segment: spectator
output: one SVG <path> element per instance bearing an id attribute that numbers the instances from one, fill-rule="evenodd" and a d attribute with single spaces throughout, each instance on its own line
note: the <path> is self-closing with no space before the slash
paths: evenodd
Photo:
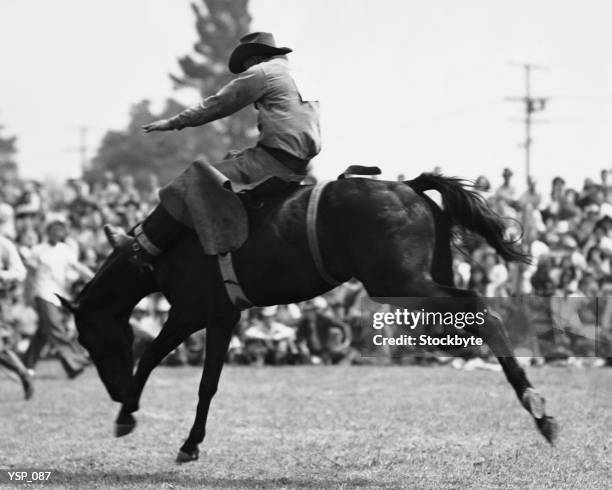
<path id="1" fill-rule="evenodd" d="M 547 209 L 550 214 L 558 217 L 561 203 L 565 194 L 565 180 L 557 176 L 552 180 L 551 189 L 551 201 Z"/>
<path id="2" fill-rule="evenodd" d="M 321 363 L 328 364 L 345 364 L 350 363 L 354 355 L 350 347 L 352 338 L 350 326 L 330 314 L 330 310 L 324 298 L 318 297 L 305 303 L 302 309 L 303 317 L 298 324 L 297 333 L 297 339 L 301 355 L 308 361 L 315 364 Z"/>
<path id="3" fill-rule="evenodd" d="M 487 271 L 487 282 L 485 292 L 485 297 L 505 297 L 509 295 L 507 287 L 508 271 L 502 260 L 497 254 L 490 253 L 485 256 L 485 268 Z"/>
<path id="4" fill-rule="evenodd" d="M 21 381 L 25 396 L 28 400 L 33 394 L 33 385 L 31 376 L 26 367 L 16 353 L 13 347 L 16 339 L 13 330 L 8 322 L 9 310 L 12 306 L 13 294 L 18 284 L 24 281 L 26 274 L 26 269 L 22 262 L 16 247 L 10 239 L 0 235 L 0 364 L 18 375 Z"/>
<path id="5" fill-rule="evenodd" d="M 513 174 L 512 170 L 508 168 L 505 168 L 502 174 L 503 184 L 496 190 L 495 195 L 495 199 L 502 201 L 511 206 L 515 206 L 516 195 L 516 191 L 514 186 L 511 181 Z"/>
<path id="6" fill-rule="evenodd" d="M 121 189 L 118 183 L 116 182 L 114 173 L 111 171 L 106 171 L 103 176 L 103 180 L 98 190 L 97 197 L 98 200 L 105 203 L 115 204 L 119 200 L 121 196 Z"/>
<path id="7" fill-rule="evenodd" d="M 583 185 L 583 189 L 577 201 L 578 205 L 583 208 L 591 204 L 596 203 L 596 193 L 600 191 L 601 187 L 596 184 L 594 180 L 590 178 L 586 178 Z"/>
<path id="8" fill-rule="evenodd" d="M 489 181 L 486 176 L 482 175 L 475 180 L 474 188 L 485 200 L 489 200 L 492 196 L 491 191 L 491 185 Z"/>
<path id="9" fill-rule="evenodd" d="M 466 250 L 465 255 L 455 254 L 453 267 L 457 286 L 474 288 L 482 294 L 498 296 L 548 292 L 551 288 L 564 298 L 604 293 L 612 281 L 605 280 L 612 272 L 612 190 L 608 170 L 603 169 L 597 182 L 587 179 L 580 194 L 568 187 L 562 177 L 553 178 L 549 203 L 542 209 L 541 194 L 531 178 L 526 191 L 518 194 L 512 182 L 512 170 L 504 169 L 504 184 L 493 194 L 487 175 L 479 176 L 473 188 L 505 219 L 508 239 L 521 238 L 525 250 L 530 250 L 534 264 L 520 267 L 502 262 L 486 245 L 480 237 L 469 235 L 453 237 L 453 244 Z M 50 244 L 39 244 L 43 225 L 43 212 L 54 210 L 67 215 L 71 226 L 65 230 L 64 250 L 71 249 L 91 270 L 97 267 L 110 251 L 100 226 L 105 222 L 130 227 L 140 220 L 157 201 L 158 184 L 155 174 L 144 191 L 137 190 L 133 177 L 124 175 L 118 181 L 112 172 L 106 172 L 101 183 L 89 184 L 78 178 L 61 187 L 31 181 L 0 179 L 0 231 L 12 239 L 16 236 L 18 250 L 28 270 L 27 281 L 11 294 L 19 301 L 10 311 L 21 310 L 20 317 L 35 317 L 34 304 L 40 311 L 40 298 L 34 299 L 41 272 L 40 249 Z M 264 346 L 264 362 L 293 362 L 297 359 L 291 353 L 291 342 L 271 340 L 271 333 L 276 329 L 287 334 L 312 316 L 312 303 L 306 304 L 307 313 L 302 313 L 296 305 L 281 306 L 274 315 L 262 318 L 258 310 L 244 314 L 244 320 L 233 338 L 228 358 L 240 363 L 257 360 L 253 353 L 253 345 Z M 354 345 L 361 349 L 372 342 L 363 335 L 372 332 L 363 326 L 362 298 L 366 295 L 362 285 L 355 281 L 344 285 L 325 295 L 329 305 L 315 314 L 350 324 Z M 336 362 L 325 354 L 325 331 L 330 333 L 328 341 L 342 344 L 345 334 L 340 326 L 327 328 L 317 327 L 318 341 L 306 336 L 310 345 L 308 352 L 323 362 Z M 164 313 L 156 312 L 157 299 L 153 298 L 147 311 L 135 310 L 134 323 L 159 327 Z M 179 350 L 195 363 L 202 363 L 205 334 L 198 334 Z M 18 336 L 13 344 L 17 353 L 27 350 L 28 325 L 11 325 L 12 336 Z M 78 274 L 72 267 L 67 274 L 67 288 L 79 283 L 74 281 Z M 268 342 L 253 339 L 252 333 L 264 332 Z M 607 306 L 608 316 L 612 319 L 612 306 Z M 299 335 L 302 346 L 304 329 Z M 604 299 L 599 304 L 604 309 Z"/>
<path id="10" fill-rule="evenodd" d="M 80 374 L 89 362 L 83 350 L 68 330 L 65 314 L 56 294 L 68 296 L 72 272 L 88 280 L 94 275 L 91 271 L 77 261 L 76 251 L 66 244 L 67 224 L 63 217 L 57 215 L 48 219 L 46 226 L 46 241 L 33 247 L 29 266 L 35 271 L 34 290 L 34 299 L 38 320 L 38 328 L 26 353 L 26 366 L 30 369 L 34 369 L 39 359 L 43 347 L 48 343 L 58 356 L 69 378 L 73 378 Z"/>
<path id="11" fill-rule="evenodd" d="M 12 240 L 16 239 L 16 233 L 13 207 L 7 203 L 3 202 L 0 202 L 0 235 L 1 235 Z"/>
<path id="12" fill-rule="evenodd" d="M 123 174 L 120 179 L 120 187 L 121 191 L 118 200 L 119 205 L 124 205 L 127 203 L 135 203 L 138 205 L 140 199 L 140 195 L 138 191 L 135 186 L 135 181 L 133 176 L 129 174 Z"/>
<path id="13" fill-rule="evenodd" d="M 256 365 L 261 366 L 265 363 L 276 365 L 289 361 L 296 356 L 298 352 L 295 342 L 295 331 L 294 329 L 275 320 L 275 316 L 278 310 L 277 306 L 271 306 L 260 309 L 260 319 L 257 321 L 245 331 L 245 341 L 247 354 Z"/>
<path id="14" fill-rule="evenodd" d="M 474 264 L 471 269 L 471 272 L 468 285 L 468 289 L 470 289 L 476 292 L 482 296 L 486 296 L 487 287 L 489 280 L 486 272 L 484 268 L 478 264 Z"/>
<path id="15" fill-rule="evenodd" d="M 519 200 L 519 204 L 522 209 L 531 211 L 539 209 L 541 204 L 541 197 L 540 193 L 536 189 L 536 181 L 532 176 L 528 176 L 528 188 L 522 195 Z"/>

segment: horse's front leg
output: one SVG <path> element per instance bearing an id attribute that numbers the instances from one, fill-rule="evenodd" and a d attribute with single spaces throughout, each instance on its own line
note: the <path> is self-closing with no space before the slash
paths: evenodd
<path id="1" fill-rule="evenodd" d="M 179 346 L 181 342 L 187 338 L 191 332 L 190 327 L 194 324 L 191 322 L 182 322 L 177 320 L 177 315 L 172 309 L 168 318 L 159 334 L 145 351 L 139 361 L 138 365 L 134 378 L 134 385 L 133 391 L 128 398 L 122 405 L 115 422 L 115 436 L 120 437 L 129 434 L 136 427 L 136 419 L 132 414 L 139 409 L 139 401 L 146 382 L 153 369 L 171 352 Z"/>
<path id="2" fill-rule="evenodd" d="M 222 317 L 216 317 L 211 321 L 207 330 L 205 359 L 203 371 L 198 393 L 199 399 L 194 422 L 188 437 L 179 450 L 176 460 L 179 464 L 199 459 L 199 444 L 204 440 L 206 423 L 211 401 L 217 389 L 224 361 L 229 345 L 233 329 L 239 318 L 240 313 L 236 312 Z"/>

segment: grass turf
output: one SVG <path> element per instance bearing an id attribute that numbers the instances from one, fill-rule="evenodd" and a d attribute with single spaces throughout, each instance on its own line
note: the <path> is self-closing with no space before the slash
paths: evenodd
<path id="1" fill-rule="evenodd" d="M 110 401 L 92 368 L 74 381 L 66 380 L 58 363 L 48 362 L 39 365 L 35 397 L 29 402 L 22 401 L 19 385 L 0 378 L 0 468 L 39 468 L 53 471 L 47 486 L 83 488 L 278 487 L 338 487 L 483 488 L 500 487 L 567 488 L 612 488 L 612 369 L 575 370 L 547 367 L 528 371 L 531 381 L 548 400 L 548 411 L 562 423 L 558 445 L 552 449 L 538 433 L 529 415 L 522 409 L 502 373 L 456 371 L 448 367 L 291 367 L 273 368 L 225 367 L 218 395 L 213 400 L 207 434 L 199 461 L 180 466 L 173 463 L 177 450 L 189 431 L 195 411 L 200 368 L 157 368 L 145 389 L 135 433 L 120 439 L 113 438 L 113 420 L 119 406 Z"/>

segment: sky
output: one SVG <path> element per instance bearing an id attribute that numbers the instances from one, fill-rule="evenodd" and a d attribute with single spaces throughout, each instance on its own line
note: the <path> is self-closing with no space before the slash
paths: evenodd
<path id="1" fill-rule="evenodd" d="M 313 163 L 316 176 L 332 179 L 349 164 L 379 165 L 389 179 L 402 172 L 408 178 L 440 166 L 444 173 L 472 179 L 484 173 L 498 187 L 503 167 L 512 167 L 519 188 L 524 181 L 523 104 L 504 99 L 524 94 L 524 73 L 518 63 L 530 62 L 543 67 L 532 73 L 532 95 L 550 97 L 545 111 L 537 115 L 533 130 L 532 172 L 545 193 L 553 176 L 560 174 L 576 187 L 587 177 L 598 178 L 601 168 L 612 168 L 612 28 L 612 2 L 604 0 L 251 0 L 252 30 L 273 31 L 279 45 L 292 47 L 291 61 L 321 97 L 323 150 Z M 196 36 L 188 0 L 0 0 L 0 123 L 19 138 L 19 163 L 22 174 L 35 178 L 76 176 L 79 172 L 78 126 L 86 124 L 91 157 L 105 131 L 125 127 L 131 104 L 148 97 L 159 107 L 168 96 L 189 104 L 199 102 L 198 94 L 190 90 L 175 91 L 167 74 L 179 72 L 176 58 L 190 52 Z"/>

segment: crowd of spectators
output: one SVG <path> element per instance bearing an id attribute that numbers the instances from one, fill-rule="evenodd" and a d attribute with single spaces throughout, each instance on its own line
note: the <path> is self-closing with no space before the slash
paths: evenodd
<path id="1" fill-rule="evenodd" d="M 153 175 L 144 190 L 137 188 L 132 176 L 107 172 L 102 180 L 92 185 L 81 179 L 70 180 L 62 185 L 45 185 L 32 180 L 0 180 L 0 250 L 2 261 L 0 273 L 1 321 L 0 333 L 4 347 L 0 363 L 17 373 L 26 386 L 39 358 L 50 353 L 57 356 L 69 377 L 77 376 L 87 363 L 86 354 L 76 342 L 74 328 L 54 293 L 73 296 L 111 250 L 101 227 L 106 223 L 129 229 L 142 220 L 157 201 L 158 183 Z M 486 177 L 478 177 L 474 187 L 496 212 L 505 218 L 509 237 L 517 240 L 534 259 L 531 265 L 506 264 L 479 237 L 464 235 L 458 239 L 463 252 L 455 254 L 454 271 L 458 287 L 471 288 L 489 298 L 515 298 L 526 296 L 574 298 L 575 310 L 560 315 L 577 328 L 584 328 L 593 297 L 612 295 L 612 186 L 607 170 L 602 171 L 599 183 L 587 178 L 581 191 L 568 188 L 561 177 L 553 178 L 551 195 L 545 200 L 532 178 L 523 194 L 516 192 L 511 169 L 504 169 L 502 185 L 494 190 Z M 360 353 L 367 342 L 367 333 L 362 324 L 360 306 L 365 293 L 358 281 L 352 281 L 322 297 L 298 305 L 253 309 L 244 313 L 232 339 L 228 361 L 245 364 L 326 363 L 330 364 L 365 362 Z M 152 296 L 141 301 L 134 312 L 132 321 L 136 335 L 135 351 L 137 355 L 157 333 L 165 320 L 169 306 L 162 296 Z M 196 334 L 166 359 L 169 364 L 202 363 L 206 332 Z M 604 299 L 598 306 L 599 318 L 612 318 L 612 306 Z M 531 344 L 528 357 L 535 359 L 547 357 Z M 572 342 L 565 342 L 565 354 L 556 352 L 557 357 L 571 357 Z M 542 312 L 527 311 L 528 324 Z M 587 349 L 582 355 L 596 355 Z M 557 339 L 553 345 L 564 344 Z"/>
<path id="2" fill-rule="evenodd" d="M 130 175 L 116 179 L 112 173 L 107 173 L 102 181 L 92 188 L 82 179 L 70 180 L 63 185 L 43 184 L 37 181 L 3 177 L 0 183 L 0 299 L 1 308 L 0 329 L 0 364 L 20 377 L 27 396 L 31 395 L 32 378 L 39 359 L 51 355 L 58 358 L 68 377 L 73 378 L 79 375 L 89 363 L 87 354 L 76 340 L 76 333 L 70 317 L 62 307 L 57 294 L 70 298 L 91 278 L 100 263 L 109 251 L 102 229 L 103 223 L 109 222 L 130 228 L 141 219 L 156 198 L 156 189 L 152 186 L 148 192 L 138 192 Z"/>
<path id="3" fill-rule="evenodd" d="M 489 247 L 476 237 L 465 237 L 461 245 L 468 250 L 467 254 L 456 254 L 454 263 L 455 277 L 458 286 L 474 289 L 484 296 L 495 299 L 499 309 L 520 310 L 527 316 L 523 320 L 533 326 L 542 320 L 542 311 L 547 310 L 551 325 L 555 323 L 561 332 L 546 351 L 555 351 L 553 357 L 562 357 L 574 354 L 585 356 L 610 356 L 609 336 L 612 325 L 612 188 L 608 170 L 601 170 L 599 183 L 587 177 L 581 190 L 570 188 L 561 176 L 552 178 L 550 196 L 542 196 L 534 179 L 529 177 L 526 190 L 519 195 L 513 182 L 513 172 L 506 167 L 502 175 L 502 184 L 494 190 L 486 176 L 480 176 L 475 183 L 475 188 L 495 212 L 504 218 L 509 239 L 516 240 L 532 258 L 532 264 L 507 264 Z M 590 348 L 584 348 L 584 338 L 591 339 Z M 537 345 L 532 351 L 538 351 Z M 511 314 L 517 311 L 506 311 Z"/>
<path id="4" fill-rule="evenodd" d="M 51 354 L 60 359 L 68 377 L 78 376 L 87 363 L 86 354 L 76 342 L 76 333 L 70 317 L 62 308 L 56 294 L 73 298 L 111 250 L 103 231 L 103 224 L 108 223 L 128 229 L 136 225 L 157 202 L 158 189 L 157 180 L 153 177 L 144 190 L 137 188 L 131 175 L 116 176 L 107 171 L 101 182 L 91 185 L 80 179 L 72 179 L 59 186 L 28 180 L 0 181 L 0 250 L 3 259 L 0 274 L 3 352 L 10 352 L 11 359 L 1 364 L 21 375 L 25 370 L 31 376 L 40 357 Z M 352 333 L 337 308 L 322 298 L 300 305 L 258 309 L 245 313 L 230 346 L 229 358 L 232 362 L 248 364 L 321 363 L 336 363 L 356 356 L 350 348 Z M 132 317 L 132 323 L 136 336 L 135 349 L 137 357 L 158 332 L 166 318 L 170 306 L 162 295 L 153 295 L 142 300 L 136 307 Z M 199 332 L 166 359 L 169 364 L 202 363 L 206 332 Z M 24 361 L 19 363 L 15 362 L 15 353 Z"/>

